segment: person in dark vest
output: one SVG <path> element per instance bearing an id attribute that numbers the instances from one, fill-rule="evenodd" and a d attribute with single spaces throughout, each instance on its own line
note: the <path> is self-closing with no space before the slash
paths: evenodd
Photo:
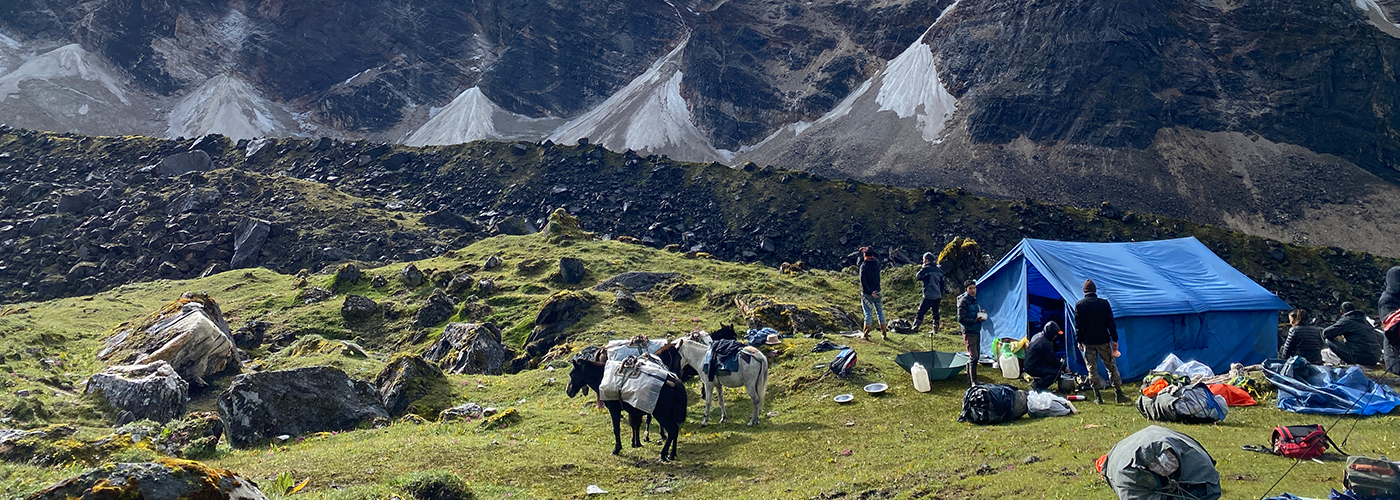
<path id="1" fill-rule="evenodd" d="M 975 387 L 977 383 L 976 371 L 979 363 L 982 323 L 986 319 L 980 315 L 983 311 L 976 299 L 977 289 L 975 280 L 966 280 L 964 284 L 965 293 L 959 296 L 957 303 L 958 308 L 957 319 L 961 327 L 970 360 L 967 366 L 971 386 Z"/>
<path id="2" fill-rule="evenodd" d="M 1293 356 L 1301 356 L 1310 363 L 1316 365 L 1323 364 L 1321 350 L 1326 347 L 1322 334 L 1322 328 L 1305 324 L 1308 318 L 1308 313 L 1302 308 L 1291 311 L 1289 315 L 1290 327 L 1285 340 L 1280 348 L 1279 355 L 1281 359 L 1287 359 Z"/>
<path id="3" fill-rule="evenodd" d="M 861 302 L 864 315 L 863 340 L 869 340 L 872 323 L 878 319 L 878 327 L 884 340 L 888 340 L 888 332 L 882 302 L 880 275 L 880 265 L 871 247 L 861 247 L 861 260 L 859 268 L 859 279 L 862 291 L 861 296 Z"/>
<path id="4" fill-rule="evenodd" d="M 1323 330 L 1322 334 L 1328 347 L 1342 362 L 1354 365 L 1369 366 L 1377 364 L 1381 361 L 1381 343 L 1378 334 L 1366 319 L 1365 313 L 1356 309 L 1351 302 L 1343 302 L 1341 306 L 1342 316 L 1332 325 Z"/>
<path id="5" fill-rule="evenodd" d="M 935 262 L 937 257 L 932 253 L 925 252 L 922 265 L 915 278 L 922 283 L 922 299 L 918 309 L 913 327 L 916 330 L 922 326 L 926 312 L 933 311 L 931 334 L 936 334 L 941 324 L 939 312 L 944 286 L 944 276 L 940 267 Z"/>
<path id="6" fill-rule="evenodd" d="M 1386 274 L 1386 283 L 1385 288 L 1378 301 L 1378 310 L 1380 314 L 1380 319 L 1383 325 L 1391 314 L 1400 309 L 1400 266 L 1396 266 L 1389 269 Z M 1387 371 L 1394 374 L 1400 374 L 1400 325 L 1384 331 L 1384 347 L 1382 353 Z"/>
<path id="7" fill-rule="evenodd" d="M 1057 355 L 1056 346 L 1056 339 L 1063 336 L 1063 329 L 1054 321 L 1047 321 L 1042 331 L 1034 335 L 1029 342 L 1025 361 L 1024 372 L 1034 379 L 1032 385 L 1032 390 L 1046 391 L 1058 381 L 1059 377 L 1065 370 L 1064 359 Z"/>
<path id="8" fill-rule="evenodd" d="M 1101 360 L 1108 372 L 1119 403 L 1125 403 L 1129 401 L 1122 391 L 1122 381 L 1116 363 L 1116 357 L 1119 353 L 1118 334 L 1111 306 L 1108 301 L 1098 297 L 1096 284 L 1091 280 L 1086 280 L 1082 287 L 1085 297 L 1074 306 L 1074 326 L 1079 346 L 1084 351 L 1086 367 L 1089 371 L 1089 382 L 1093 390 L 1096 404 L 1102 404 L 1102 399 L 1099 389 L 1102 383 L 1098 368 L 1098 364 Z"/>

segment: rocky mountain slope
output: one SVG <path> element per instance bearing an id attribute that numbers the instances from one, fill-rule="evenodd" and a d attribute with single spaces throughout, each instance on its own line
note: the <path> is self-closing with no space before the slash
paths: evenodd
<path id="1" fill-rule="evenodd" d="M 0 122 L 27 128 L 87 133 L 197 137 L 213 131 L 234 138 L 302 136 L 381 140 L 422 146 L 485 140 L 546 139 L 568 144 L 587 138 L 610 149 L 737 165 L 750 161 L 844 177 L 914 186 L 961 186 L 982 194 L 1094 207 L 1101 201 L 1278 239 L 1400 256 L 1400 196 L 1394 159 L 1400 147 L 1394 104 L 1400 92 L 1392 71 L 1400 50 L 1393 2 L 1318 3 L 1304 0 L 1007 2 L 996 0 L 822 0 L 799 4 L 766 0 L 667 0 L 586 2 L 500 2 L 403 4 L 378 0 L 257 1 L 232 3 L 29 0 L 0 5 Z"/>
<path id="2" fill-rule="evenodd" d="M 739 169 L 607 151 L 600 146 L 486 142 L 422 149 L 325 139 L 234 141 L 215 136 L 188 141 L 79 136 L 0 128 L 0 176 L 6 208 L 0 211 L 0 280 L 6 302 L 82 294 L 155 278 L 188 279 L 236 267 L 261 266 L 288 273 L 350 261 L 385 263 L 434 256 L 492 234 L 527 234 L 543 228 L 548 214 L 559 207 L 579 216 L 585 228 L 613 240 L 626 236 L 653 247 L 712 254 L 722 259 L 777 264 L 801 261 L 814 268 L 837 269 L 851 265 L 848 255 L 861 245 L 877 246 L 900 262 L 940 248 L 957 236 L 975 238 L 988 259 L 997 258 L 1023 238 L 1118 241 L 1194 236 L 1255 279 L 1295 303 L 1328 308 L 1340 297 L 1370 304 L 1379 292 L 1384 272 L 1395 260 L 1336 248 L 1287 244 L 1172 218 L 1127 211 L 1109 204 L 1092 210 L 975 196 L 964 190 L 913 189 L 831 180 L 804 172 L 746 166 Z"/>

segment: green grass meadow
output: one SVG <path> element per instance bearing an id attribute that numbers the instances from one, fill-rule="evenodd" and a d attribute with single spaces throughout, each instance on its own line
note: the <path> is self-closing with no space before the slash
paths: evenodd
<path id="1" fill-rule="evenodd" d="M 916 393 L 908 374 L 893 362 L 897 354 L 918 349 L 959 350 L 961 341 L 952 328 L 952 301 L 944 301 L 944 330 L 933 336 L 892 334 L 889 342 L 828 337 L 857 349 L 861 363 L 849 379 L 834 378 L 825 367 L 835 353 L 810 353 L 818 339 L 796 338 L 770 349 L 769 399 L 759 426 L 744 426 L 751 405 L 742 389 L 726 390 L 730 420 L 702 427 L 698 380 L 691 380 L 689 421 L 681 431 L 678 462 L 660 463 L 658 427 L 653 426 L 653 442 L 613 457 L 608 413 L 594 406 L 592 396 L 565 397 L 568 363 L 556 362 L 511 376 L 449 376 L 453 402 L 518 410 L 522 421 L 504 429 L 486 430 L 478 423 L 396 423 L 385 428 L 303 436 L 285 444 L 234 450 L 223 444 L 208 465 L 235 470 L 265 485 L 282 473 L 311 482 L 294 497 L 350 499 L 410 498 L 398 485 L 411 472 L 447 469 L 467 481 L 478 498 L 581 498 L 590 484 L 610 491 L 604 498 L 764 498 L 1113 499 L 1092 462 L 1124 437 L 1150 424 L 1132 405 L 1077 403 L 1080 414 L 984 427 L 957 423 L 966 376 L 934 383 L 931 393 Z M 274 324 L 270 337 L 284 333 L 354 341 L 371 352 L 367 359 L 326 352 L 295 356 L 258 349 L 252 353 L 263 370 L 329 363 L 359 378 L 372 379 L 394 352 L 422 352 L 443 327 L 430 328 L 428 341 L 412 343 L 411 313 L 431 294 L 431 286 L 408 290 L 395 279 L 402 264 L 366 269 L 364 280 L 345 292 L 361 294 L 404 312 L 395 318 L 348 324 L 339 314 L 341 296 L 309 306 L 300 299 L 295 277 L 264 270 L 236 270 L 198 280 L 142 282 L 92 296 L 10 306 L 0 312 L 0 406 L 10 420 L 0 427 L 36 427 L 52 423 L 76 423 L 91 438 L 111 432 L 113 411 L 81 393 L 83 380 L 103 367 L 93 356 L 106 336 L 189 291 L 206 291 L 219 301 L 233 328 L 254 318 Z M 712 329 L 722 322 L 744 323 L 731 303 L 708 299 L 738 292 L 763 294 L 791 304 L 836 305 L 859 315 L 855 276 L 819 270 L 787 276 L 764 266 L 723 262 L 610 241 L 547 242 L 543 236 L 499 236 L 415 265 L 424 270 L 464 271 L 497 281 L 499 291 L 479 299 L 491 309 L 480 318 L 501 326 L 508 344 L 520 348 L 544 299 L 565 287 L 552 280 L 560 256 L 581 257 L 589 270 L 581 289 L 622 271 L 675 271 L 700 288 L 694 299 L 676 303 L 660 292 L 637 295 L 645 309 L 631 315 L 610 312 L 611 293 L 595 292 L 600 304 L 570 330 L 573 347 L 641 334 L 673 338 L 696 327 Z M 1197 438 L 1217 460 L 1226 498 L 1259 498 L 1294 461 L 1240 450 L 1241 445 L 1266 443 L 1274 425 L 1333 422 L 1333 418 L 1284 413 L 1269 400 L 1256 407 L 1232 409 L 1227 421 L 1214 425 L 1161 424 Z M 1331 434 L 1350 453 L 1400 457 L 1400 420 L 1395 416 L 1341 419 Z M 93 464 L 78 463 L 51 467 L 0 462 L 0 489 L 7 498 L 20 498 Z M 1342 458 L 1331 454 L 1322 463 L 1300 462 L 1273 491 L 1325 498 L 1330 488 L 1341 488 Z M 912 318 L 918 298 L 911 267 L 886 271 L 887 314 Z M 194 395 L 190 410 L 210 410 L 224 380 Z M 863 394 L 861 386 L 878 381 L 890 384 L 889 392 L 877 398 Z M 505 265 L 487 272 L 475 269 L 489 255 L 500 255 Z M 149 460 L 152 451 L 133 449 L 110 460 Z M 327 286 L 330 273 L 313 271 L 306 284 Z M 999 371 L 981 370 L 983 381 L 1002 382 Z M 855 402 L 839 406 L 832 396 L 855 393 Z M 369 277 L 388 277 L 391 286 L 372 288 Z"/>

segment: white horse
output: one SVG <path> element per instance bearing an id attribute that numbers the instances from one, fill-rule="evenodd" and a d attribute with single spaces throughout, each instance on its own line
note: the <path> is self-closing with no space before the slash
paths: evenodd
<path id="1" fill-rule="evenodd" d="M 758 422 L 760 412 L 763 407 L 768 379 L 768 361 L 762 352 L 752 347 L 744 347 L 747 356 L 740 355 L 739 367 L 738 371 L 724 375 L 717 375 L 713 381 L 707 377 L 703 368 L 703 361 L 712 342 L 709 336 L 701 332 L 694 332 L 674 341 L 673 345 L 677 348 L 683 363 L 699 373 L 702 383 L 702 394 L 705 400 L 705 410 L 701 425 L 706 427 L 710 417 L 712 389 L 717 392 L 721 411 L 720 423 L 724 422 L 727 417 L 723 394 L 723 387 L 744 387 L 749 395 L 753 406 L 751 417 L 747 425 L 752 426 Z"/>

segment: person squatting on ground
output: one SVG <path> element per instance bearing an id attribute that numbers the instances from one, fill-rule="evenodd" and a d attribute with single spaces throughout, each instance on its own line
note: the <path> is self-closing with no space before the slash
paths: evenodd
<path id="1" fill-rule="evenodd" d="M 1048 321 L 1041 332 L 1034 335 L 1029 342 L 1025 360 L 1024 373 L 1033 378 L 1032 389 L 1042 391 L 1049 390 L 1058 380 L 1060 375 L 1066 371 L 1063 358 L 1059 357 L 1056 352 L 1056 341 L 1058 337 L 1063 335 L 1063 330 L 1055 321 Z"/>
<path id="2" fill-rule="evenodd" d="M 940 267 L 935 262 L 937 257 L 932 253 L 926 252 L 923 256 L 923 263 L 915 278 L 922 283 L 922 299 L 918 309 L 913 327 L 916 330 L 920 328 L 927 312 L 932 311 L 932 327 L 930 331 L 931 335 L 936 334 L 941 324 L 939 310 L 944 288 L 944 276 Z"/>
<path id="3" fill-rule="evenodd" d="M 864 247 L 860 248 L 862 258 L 859 269 L 859 279 L 861 286 L 861 302 L 864 315 L 863 339 L 868 341 L 873 320 L 878 320 L 878 326 L 884 340 L 888 340 L 888 332 L 882 302 L 880 275 L 880 265 L 871 247 Z"/>
<path id="4" fill-rule="evenodd" d="M 1379 337 L 1366 318 L 1365 313 L 1356 309 L 1351 302 L 1342 302 L 1341 307 L 1342 316 L 1332 325 L 1323 330 L 1322 335 L 1326 340 L 1327 347 L 1344 363 L 1355 365 L 1370 366 L 1380 362 L 1381 347 Z"/>
<path id="5" fill-rule="evenodd" d="M 1280 358 L 1285 359 L 1295 356 L 1301 356 L 1310 363 L 1316 365 L 1323 364 L 1321 352 L 1325 346 L 1321 328 L 1305 324 L 1308 319 L 1308 312 L 1302 308 L 1291 311 L 1289 315 L 1290 328 L 1285 339 L 1281 345 L 1279 353 Z"/>
<path id="6" fill-rule="evenodd" d="M 1089 372 L 1089 382 L 1094 392 L 1096 404 L 1102 404 L 1102 398 L 1099 391 L 1102 381 L 1099 374 L 1098 364 L 1101 360 L 1108 372 L 1119 403 L 1125 403 L 1129 401 L 1122 391 L 1122 382 L 1116 363 L 1115 355 L 1118 351 L 1118 335 L 1110 302 L 1098 297 L 1096 284 L 1091 280 L 1086 280 L 1082 287 L 1085 297 L 1074 306 L 1074 326 L 1079 346 L 1085 354 L 1085 362 Z"/>
<path id="7" fill-rule="evenodd" d="M 970 360 L 967 368 L 971 387 L 975 387 L 977 383 L 976 373 L 979 362 L 980 354 L 982 322 L 986 320 L 978 314 L 983 311 L 976 299 L 977 289 L 975 280 L 967 280 L 964 284 L 965 293 L 959 296 L 957 303 L 958 308 L 957 319 L 961 327 Z"/>

